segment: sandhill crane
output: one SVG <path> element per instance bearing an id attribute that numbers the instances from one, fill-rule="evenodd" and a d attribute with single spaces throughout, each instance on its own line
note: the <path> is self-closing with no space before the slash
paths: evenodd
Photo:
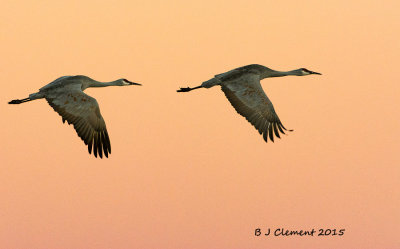
<path id="1" fill-rule="evenodd" d="M 260 81 L 265 78 L 287 76 L 289 75 L 300 76 L 315 74 L 322 75 L 319 73 L 302 68 L 290 71 L 276 71 L 261 65 L 255 64 L 251 64 L 217 75 L 213 78 L 204 82 L 199 86 L 191 88 L 181 88 L 176 92 L 187 92 L 195 89 L 204 88 L 210 88 L 216 85 L 220 85 L 227 98 L 238 113 L 243 116 L 257 129 L 259 133 L 263 135 L 265 142 L 268 142 L 268 136 L 273 143 L 274 139 L 273 133 L 280 139 L 279 131 L 284 134 L 285 134 L 284 130 L 287 130 L 282 124 L 271 102 L 266 95 L 261 86 Z"/>
<path id="2" fill-rule="evenodd" d="M 95 158 L 98 153 L 101 159 L 103 155 L 103 150 L 106 157 L 111 153 L 111 145 L 105 122 L 100 112 L 99 106 L 96 100 L 83 92 L 86 88 L 93 87 L 120 86 L 137 85 L 142 85 L 137 83 L 131 82 L 125 79 L 120 79 L 109 82 L 99 82 L 83 75 L 65 76 L 59 78 L 39 89 L 39 92 L 30 94 L 28 98 L 10 101 L 9 104 L 19 104 L 38 99 L 45 98 L 49 104 L 62 118 L 63 123 L 67 122 L 73 125 L 78 135 L 88 147 L 89 155 L 93 149 Z"/>

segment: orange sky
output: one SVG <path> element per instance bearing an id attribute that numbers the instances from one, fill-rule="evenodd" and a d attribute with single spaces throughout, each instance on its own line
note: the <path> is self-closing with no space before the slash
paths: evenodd
<path id="1" fill-rule="evenodd" d="M 399 77 L 400 35 L 399 0 L 333 1 L 184 1 L 6 1 L 1 3 L 0 28 L 1 131 L 0 158 L 0 248 L 50 248 L 55 249 L 86 248 L 308 248 L 377 248 L 394 249 L 400 246 L 399 148 L 400 144 Z M 83 74 L 100 81 L 108 81 L 123 78 L 142 83 L 143 87 L 89 89 L 85 92 L 97 99 L 111 138 L 112 152 L 110 158 L 101 160 L 91 156 L 71 126 L 63 125 L 60 118 L 43 99 L 20 105 L 6 105 L 11 99 L 24 98 L 59 76 Z M 265 79 L 262 84 L 284 125 L 296 131 L 272 144 L 266 144 L 256 130 L 232 108 L 219 87 L 182 94 L 175 93 L 180 86 L 195 86 L 217 74 L 250 63 L 259 63 L 277 70 L 290 70 L 302 67 L 324 74 L 317 76 Z M 346 229 L 343 236 L 313 237 L 254 237 L 256 227 L 296 229 Z"/>

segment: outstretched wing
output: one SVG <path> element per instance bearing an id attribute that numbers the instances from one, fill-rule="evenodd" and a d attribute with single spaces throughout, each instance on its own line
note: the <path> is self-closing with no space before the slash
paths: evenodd
<path id="1" fill-rule="evenodd" d="M 274 134 L 280 139 L 280 132 L 284 134 L 286 129 L 282 124 L 277 114 L 276 113 L 272 104 L 261 87 L 259 75 L 250 73 L 244 75 L 237 80 L 236 81 L 226 82 L 221 85 L 222 90 L 232 105 L 239 114 L 243 116 L 262 134 L 265 141 L 268 142 L 268 136 L 273 143 L 274 141 Z"/>
<path id="2" fill-rule="evenodd" d="M 101 159 L 103 155 L 103 150 L 106 157 L 111 153 L 111 148 L 110 141 L 104 120 L 100 113 L 99 105 L 95 99 L 82 92 L 80 89 L 73 88 L 69 89 L 64 89 L 64 91 L 55 91 L 50 94 L 46 94 L 46 99 L 50 105 L 62 118 L 63 124 L 66 120 L 70 124 L 72 124 L 78 135 L 88 147 L 89 154 L 91 154 L 93 147 L 93 151 L 96 158 L 98 153 Z"/>

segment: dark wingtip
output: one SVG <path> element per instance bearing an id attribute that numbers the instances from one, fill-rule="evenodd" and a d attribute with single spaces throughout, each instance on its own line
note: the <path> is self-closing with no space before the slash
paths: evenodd
<path id="1" fill-rule="evenodd" d="M 263 138 L 266 143 L 268 143 L 268 133 L 266 129 L 263 133 Z"/>
<path id="2" fill-rule="evenodd" d="M 279 130 L 281 133 L 286 135 L 287 134 L 283 131 L 282 127 L 282 125 L 280 122 L 277 126 Z"/>
<path id="3" fill-rule="evenodd" d="M 104 133 L 106 141 L 108 146 L 108 151 L 110 155 L 111 153 L 111 145 L 108 133 L 106 130 Z"/>
<path id="4" fill-rule="evenodd" d="M 273 125 L 274 124 L 270 123 L 268 128 L 269 132 L 269 136 L 271 141 L 274 142 L 273 129 Z"/>
<path id="5" fill-rule="evenodd" d="M 103 131 L 101 134 L 102 140 L 102 142 L 104 154 L 108 159 L 108 142 L 105 135 L 106 131 Z"/>
<path id="6" fill-rule="evenodd" d="M 88 150 L 89 154 L 93 153 L 92 152 L 93 139 L 93 135 L 91 135 L 90 137 L 89 135 Z"/>
<path id="7" fill-rule="evenodd" d="M 277 128 L 277 124 L 274 122 L 273 124 L 274 132 L 276 136 L 276 137 L 280 138 L 280 136 Z"/>
<path id="8" fill-rule="evenodd" d="M 98 139 L 97 134 L 95 131 L 93 135 L 94 140 L 93 145 L 93 152 L 96 158 L 97 158 L 97 149 Z"/>

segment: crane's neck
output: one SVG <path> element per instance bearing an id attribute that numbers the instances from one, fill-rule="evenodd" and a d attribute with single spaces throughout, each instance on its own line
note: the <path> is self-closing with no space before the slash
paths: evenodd
<path id="1" fill-rule="evenodd" d="M 289 76 L 290 75 L 299 76 L 303 75 L 300 69 L 293 70 L 289 71 L 276 71 L 271 69 L 269 70 L 264 72 L 261 76 L 262 79 L 266 78 L 275 77 Z"/>

